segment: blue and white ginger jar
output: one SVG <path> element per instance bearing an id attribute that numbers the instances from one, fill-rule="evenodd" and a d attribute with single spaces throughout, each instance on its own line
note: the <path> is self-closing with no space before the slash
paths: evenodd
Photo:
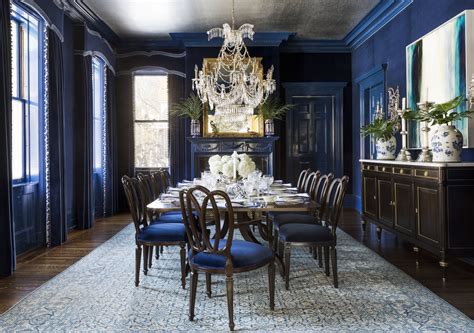
<path id="1" fill-rule="evenodd" d="M 394 160 L 396 157 L 396 139 L 393 135 L 387 140 L 383 138 L 380 138 L 376 140 L 376 158 L 379 160 Z"/>
<path id="2" fill-rule="evenodd" d="M 462 133 L 453 126 L 452 125 L 442 124 L 435 130 L 431 138 L 431 145 L 433 157 L 433 162 L 461 162 L 461 153 L 463 145 L 463 138 Z"/>

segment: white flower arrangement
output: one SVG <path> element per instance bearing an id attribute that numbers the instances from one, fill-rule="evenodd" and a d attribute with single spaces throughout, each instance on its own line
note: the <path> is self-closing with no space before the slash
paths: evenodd
<path id="1" fill-rule="evenodd" d="M 254 161 L 246 154 L 235 154 L 235 159 L 229 155 L 219 156 L 221 155 L 214 155 L 210 157 L 208 161 L 210 168 L 211 174 L 216 175 L 223 175 L 227 177 L 231 178 L 235 176 L 239 176 L 245 178 L 254 171 L 256 170 L 256 165 Z"/>

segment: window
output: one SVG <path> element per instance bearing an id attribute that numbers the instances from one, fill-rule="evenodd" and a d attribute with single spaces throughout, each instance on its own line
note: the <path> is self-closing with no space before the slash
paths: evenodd
<path id="1" fill-rule="evenodd" d="M 104 86 L 105 68 L 104 63 L 100 58 L 94 57 L 92 62 L 93 88 L 93 160 L 94 172 L 98 172 L 102 169 L 103 161 L 103 129 L 104 121 L 103 123 L 104 115 Z"/>
<path id="2" fill-rule="evenodd" d="M 12 53 L 12 178 L 15 183 L 34 181 L 39 178 L 40 161 L 39 157 L 40 145 L 40 99 L 41 93 L 40 78 L 41 62 L 40 31 L 41 26 L 38 18 L 25 11 L 13 3 L 11 21 Z"/>
<path id="3" fill-rule="evenodd" d="M 134 134 L 135 168 L 169 168 L 169 122 L 168 99 L 168 80 L 167 75 L 134 75 Z"/>

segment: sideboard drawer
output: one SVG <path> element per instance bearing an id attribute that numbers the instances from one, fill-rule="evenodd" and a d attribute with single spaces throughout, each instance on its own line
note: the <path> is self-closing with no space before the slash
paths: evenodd
<path id="1" fill-rule="evenodd" d="M 423 178 L 427 179 L 431 179 L 435 180 L 439 179 L 439 170 L 437 169 L 414 169 L 414 176 Z"/>
<path id="2" fill-rule="evenodd" d="M 410 168 L 398 167 L 394 167 L 393 169 L 393 173 L 399 175 L 404 175 L 411 176 L 412 172 L 412 169 Z"/>

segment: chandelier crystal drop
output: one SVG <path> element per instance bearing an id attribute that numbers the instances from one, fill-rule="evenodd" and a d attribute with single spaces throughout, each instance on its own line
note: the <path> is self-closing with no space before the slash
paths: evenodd
<path id="1" fill-rule="evenodd" d="M 259 70 L 259 61 L 255 58 L 251 58 L 244 42 L 245 37 L 253 41 L 254 32 L 252 24 L 243 24 L 239 29 L 234 29 L 234 0 L 232 6 L 232 28 L 228 23 L 223 24 L 223 28 L 214 28 L 208 31 L 208 40 L 216 38 L 223 38 L 224 40 L 215 65 L 207 73 L 195 66 L 195 77 L 192 81 L 192 86 L 203 103 L 208 102 L 211 110 L 215 110 L 215 116 L 225 122 L 236 121 L 245 121 L 248 115 L 253 115 L 255 108 L 266 100 L 270 94 L 276 90 L 276 84 L 273 78 L 273 65 L 264 77 Z"/>

